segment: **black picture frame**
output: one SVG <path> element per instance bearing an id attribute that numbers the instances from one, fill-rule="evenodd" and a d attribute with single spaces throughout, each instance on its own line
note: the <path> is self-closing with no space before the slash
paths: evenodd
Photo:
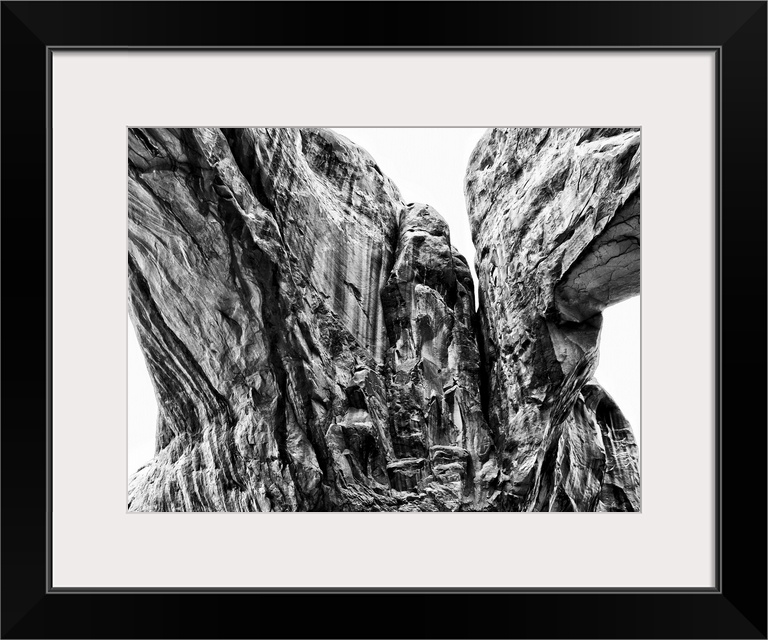
<path id="1" fill-rule="evenodd" d="M 2 2 L 2 348 L 2 638 L 217 637 L 325 637 L 766 638 L 766 217 L 766 2 L 338 2 Z M 719 87 L 717 299 L 717 412 L 720 462 L 718 471 L 717 586 L 711 590 L 655 590 L 399 591 L 252 592 L 247 590 L 51 590 L 50 585 L 51 352 L 50 55 L 57 48 L 193 49 L 210 48 L 457 49 L 709 49 L 717 52 Z M 681 500 L 697 487 L 670 487 L 670 499 Z"/>

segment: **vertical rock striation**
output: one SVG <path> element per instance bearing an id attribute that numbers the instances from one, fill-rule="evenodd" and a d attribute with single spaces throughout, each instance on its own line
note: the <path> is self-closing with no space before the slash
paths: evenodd
<path id="1" fill-rule="evenodd" d="M 129 479 L 129 509 L 141 511 L 427 510 L 482 508 L 484 484 L 476 475 L 489 455 L 490 440 L 477 397 L 479 357 L 472 332 L 472 286 L 465 260 L 451 250 L 446 225 L 433 210 L 403 205 L 399 192 L 365 151 L 329 131 L 306 129 L 132 129 L 129 134 L 129 310 L 154 383 L 159 409 L 155 458 Z M 410 273 L 425 275 L 417 290 L 401 279 Z M 435 236 L 420 249 L 417 235 Z"/>
<path id="2" fill-rule="evenodd" d="M 401 210 L 396 260 L 381 296 L 389 345 L 386 362 L 392 441 L 398 460 L 389 467 L 392 484 L 403 489 L 421 481 L 429 495 L 451 508 L 482 508 L 487 498 L 488 483 L 483 480 L 484 465 L 489 461 L 492 443 L 482 411 L 479 389 L 479 355 L 474 335 L 474 287 L 467 261 L 451 246 L 448 226 L 435 210 L 426 205 L 412 204 Z"/>
<path id="3" fill-rule="evenodd" d="M 639 291 L 639 132 L 633 130 L 545 129 L 491 130 L 477 145 L 467 173 L 466 190 L 480 280 L 480 313 L 475 313 L 474 287 L 467 261 L 452 247 L 448 225 L 431 206 L 403 203 L 397 189 L 365 151 L 335 133 L 317 129 L 131 129 L 129 135 L 129 310 L 154 383 L 159 408 L 155 458 L 129 478 L 130 511 L 256 511 L 635 510 L 639 507 L 636 446 L 629 426 L 613 400 L 591 377 L 596 363 L 602 309 Z"/>
<path id="4" fill-rule="evenodd" d="M 500 509 L 560 511 L 631 511 L 639 509 L 639 480 L 636 445 L 628 423 L 615 403 L 592 377 L 597 363 L 602 309 L 640 292 L 639 200 L 640 196 L 640 131 L 633 129 L 489 129 L 473 152 L 467 172 L 465 190 L 477 260 L 480 298 L 480 337 L 487 383 L 486 407 L 499 467 Z"/>

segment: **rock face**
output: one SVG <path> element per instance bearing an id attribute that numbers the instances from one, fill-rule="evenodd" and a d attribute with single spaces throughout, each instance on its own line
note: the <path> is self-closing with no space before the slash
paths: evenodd
<path id="1" fill-rule="evenodd" d="M 479 385 L 479 355 L 473 329 L 474 307 L 473 281 L 467 262 L 451 245 L 447 225 L 434 209 L 425 205 L 409 205 L 401 212 L 395 265 L 381 294 L 389 347 L 386 362 L 388 396 L 393 447 L 398 460 L 389 466 L 392 485 L 403 489 L 428 472 L 426 491 L 440 503 L 451 508 L 482 508 L 488 501 L 488 484 L 483 475 L 490 458 L 492 441 L 481 407 Z"/>
<path id="2" fill-rule="evenodd" d="M 154 383 L 159 408 L 155 458 L 129 478 L 130 511 L 257 511 L 632 510 L 638 508 L 637 454 L 630 427 L 608 394 L 593 380 L 602 308 L 639 291 L 639 132 L 623 130 L 492 130 L 479 144 L 471 160 L 466 185 L 480 278 L 480 316 L 475 315 L 474 287 L 467 261 L 452 248 L 447 223 L 428 205 L 403 203 L 399 192 L 365 151 L 330 131 L 310 129 L 132 129 L 129 134 L 129 310 Z"/>
<path id="3" fill-rule="evenodd" d="M 487 458 L 490 440 L 478 398 L 479 355 L 473 335 L 473 289 L 466 262 L 451 249 L 447 226 L 434 209 L 402 203 L 399 192 L 365 151 L 329 131 L 303 129 L 133 129 L 129 137 L 129 309 L 154 382 L 159 408 L 155 458 L 128 481 L 130 510 L 442 510 L 483 507 L 484 485 L 478 474 Z"/>
<path id="4" fill-rule="evenodd" d="M 610 396 L 592 378 L 597 362 L 603 308 L 640 292 L 640 131 L 632 129 L 492 129 L 481 139 L 470 160 L 465 187 L 473 238 L 477 251 L 482 349 L 487 388 L 486 409 L 498 456 L 504 508 L 514 510 L 585 511 L 630 511 L 639 509 L 639 481 L 636 446 L 631 428 Z"/>

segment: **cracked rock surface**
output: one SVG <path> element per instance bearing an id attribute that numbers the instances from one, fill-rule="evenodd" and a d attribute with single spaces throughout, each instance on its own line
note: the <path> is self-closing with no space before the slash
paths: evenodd
<path id="1" fill-rule="evenodd" d="M 479 142 L 468 167 L 466 192 L 478 260 L 480 311 L 475 313 L 474 286 L 467 262 L 451 245 L 448 225 L 431 206 L 403 203 L 399 191 L 364 150 L 331 131 L 315 129 L 131 129 L 129 133 L 129 311 L 154 384 L 158 405 L 155 458 L 129 478 L 130 511 L 262 511 L 631 510 L 639 508 L 637 454 L 631 429 L 611 398 L 593 379 L 602 308 L 639 292 L 639 132 L 629 130 L 492 130 Z"/>
<path id="2" fill-rule="evenodd" d="M 490 443 L 477 392 L 479 357 L 472 329 L 473 290 L 466 261 L 451 249 L 447 225 L 432 208 L 402 203 L 399 192 L 365 151 L 329 131 L 302 129 L 134 129 L 129 135 L 129 250 L 130 312 L 154 382 L 159 408 L 155 458 L 128 481 L 130 510 L 448 510 L 483 507 L 484 485 L 478 474 L 487 458 Z"/>
<path id="3" fill-rule="evenodd" d="M 477 257 L 480 298 L 480 340 L 487 383 L 487 417 L 495 439 L 505 509 L 560 511 L 633 511 L 639 509 L 639 479 L 636 444 L 630 426 L 607 392 L 592 378 L 597 362 L 603 309 L 640 292 L 640 131 L 636 129 L 523 128 L 489 130 L 474 149 L 466 175 L 465 192 Z"/>

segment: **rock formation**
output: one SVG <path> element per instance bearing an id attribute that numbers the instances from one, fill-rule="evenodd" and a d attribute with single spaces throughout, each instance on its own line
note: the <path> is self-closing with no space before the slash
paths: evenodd
<path id="1" fill-rule="evenodd" d="M 488 484 L 484 474 L 490 457 L 492 440 L 481 407 L 479 387 L 480 364 L 473 326 L 475 304 L 472 277 L 467 262 L 451 245 L 447 224 L 430 206 L 409 204 L 400 214 L 396 259 L 386 285 L 381 292 L 389 347 L 386 360 L 387 381 L 392 441 L 397 460 L 389 466 L 393 487 L 405 490 L 417 487 L 417 479 L 425 478 L 428 494 L 450 509 L 482 507 L 487 501 Z"/>
<path id="2" fill-rule="evenodd" d="M 130 510 L 442 510 L 482 504 L 480 466 L 487 459 L 490 440 L 478 398 L 478 354 L 472 329 L 474 304 L 467 263 L 451 249 L 447 226 L 429 207 L 404 205 L 399 193 L 366 152 L 331 132 L 305 129 L 133 129 L 129 137 L 129 274 L 131 315 L 154 382 L 159 408 L 155 459 L 130 478 Z"/>
<path id="3" fill-rule="evenodd" d="M 479 142 L 470 160 L 464 188 L 476 250 L 480 297 L 480 337 L 487 388 L 486 411 L 498 454 L 505 509 L 563 511 L 639 510 L 639 479 L 636 447 L 631 428 L 614 402 L 592 377 L 596 366 L 603 308 L 640 292 L 640 131 L 633 129 L 522 128 L 489 130 Z"/>
<path id="4" fill-rule="evenodd" d="M 331 131 L 311 129 L 131 129 L 129 135 L 129 310 L 154 383 L 159 408 L 155 458 L 129 478 L 130 511 L 225 511 L 629 510 L 638 508 L 637 454 L 631 430 L 613 401 L 590 376 L 596 363 L 601 309 L 639 290 L 639 132 L 624 130 L 493 130 L 481 141 L 471 159 L 466 185 L 480 278 L 480 316 L 476 317 L 473 282 L 466 260 L 451 246 L 449 229 L 439 214 L 427 205 L 407 204 L 365 151 Z"/>

